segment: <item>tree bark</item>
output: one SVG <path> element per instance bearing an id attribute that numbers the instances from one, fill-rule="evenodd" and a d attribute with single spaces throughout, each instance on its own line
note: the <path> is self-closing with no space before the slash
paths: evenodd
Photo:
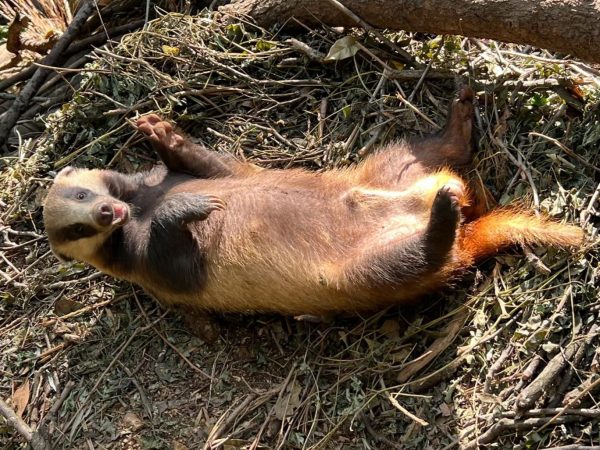
<path id="1" fill-rule="evenodd" d="M 340 0 L 346 7 L 373 27 L 440 34 L 455 34 L 531 45 L 569 54 L 590 62 L 600 62 L 600 0 Z M 220 7 L 221 11 L 228 13 L 244 13 L 255 19 L 259 25 L 266 27 L 283 22 L 293 17 L 308 25 L 316 25 L 319 21 L 332 26 L 356 26 L 356 22 L 337 8 L 331 0 L 235 0 L 228 5 Z"/>

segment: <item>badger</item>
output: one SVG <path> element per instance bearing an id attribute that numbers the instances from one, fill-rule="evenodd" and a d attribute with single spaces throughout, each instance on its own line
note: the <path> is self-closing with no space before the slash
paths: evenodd
<path id="1" fill-rule="evenodd" d="M 446 285 L 481 260 L 515 244 L 536 244 L 568 247 L 582 244 L 583 230 L 515 209 L 484 209 L 482 199 L 459 174 L 472 160 L 473 91 L 465 86 L 451 104 L 446 125 L 439 133 L 415 142 L 400 142 L 385 146 L 354 166 L 318 172 L 296 169 L 266 169 L 201 147 L 154 113 L 137 119 L 136 128 L 148 138 L 163 162 L 145 173 L 125 174 L 110 170 L 94 170 L 66 167 L 57 174 L 45 201 L 44 222 L 51 249 L 60 259 L 84 261 L 105 273 L 137 284 L 165 305 L 223 312 L 274 312 L 293 315 L 319 315 L 365 311 L 411 302 Z"/>

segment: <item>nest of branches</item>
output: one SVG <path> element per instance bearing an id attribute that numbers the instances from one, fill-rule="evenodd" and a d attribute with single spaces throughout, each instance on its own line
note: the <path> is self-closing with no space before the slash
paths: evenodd
<path id="1" fill-rule="evenodd" d="M 493 443 L 498 448 L 549 448 L 565 445 L 598 445 L 599 406 L 594 395 L 600 383 L 597 344 L 600 286 L 597 201 L 600 191 L 599 73 L 579 61 L 558 58 L 538 50 L 466 38 L 321 28 L 290 36 L 280 29 L 264 30 L 245 17 L 223 17 L 209 12 L 194 16 L 171 13 L 162 16 L 115 43 L 96 49 L 84 69 L 63 74 L 60 86 L 69 90 L 69 101 L 37 118 L 47 127 L 43 134 L 22 135 L 17 152 L 6 158 L 0 180 L 0 286 L 1 398 L 7 398 L 32 428 L 38 427 L 57 448 L 101 447 L 164 448 L 467 448 Z M 583 249 L 571 254 L 542 248 L 516 250 L 488 261 L 448 291 L 431 296 L 411 308 L 393 308 L 365 318 L 341 318 L 331 323 L 313 324 L 275 316 L 220 316 L 218 338 L 208 343 L 188 333 L 177 316 L 162 310 L 133 286 L 100 275 L 86 265 L 59 265 L 49 250 L 41 225 L 41 204 L 54 172 L 65 166 L 107 167 L 130 173 L 153 164 L 157 158 L 130 125 L 139 115 L 154 112 L 171 119 L 210 149 L 272 167 L 304 167 L 314 171 L 353 164 L 381 144 L 404 137 L 426 135 L 442 126 L 450 99 L 459 84 L 469 84 L 477 91 L 476 126 L 478 137 L 475 169 L 469 175 L 486 187 L 500 204 L 518 203 L 584 227 L 590 237 Z M 19 442 L 20 436 L 7 427 L 0 429 L 0 442 Z"/>

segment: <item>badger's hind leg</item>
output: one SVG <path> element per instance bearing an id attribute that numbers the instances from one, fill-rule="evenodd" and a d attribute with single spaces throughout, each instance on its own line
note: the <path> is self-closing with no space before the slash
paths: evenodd
<path id="1" fill-rule="evenodd" d="M 445 126 L 440 132 L 432 136 L 416 142 L 412 145 L 415 156 L 429 167 L 436 167 L 447 166 L 455 168 L 461 168 L 471 163 L 473 146 L 472 137 L 474 108 L 473 103 L 474 94 L 471 88 L 463 87 L 451 104 Z"/>
<path id="2" fill-rule="evenodd" d="M 366 159 L 359 168 L 359 181 L 377 186 L 391 186 L 398 188 L 409 185 L 421 178 L 440 168 L 462 168 L 469 164 L 472 158 L 473 95 L 473 91 L 467 87 L 463 87 L 451 104 L 445 127 L 438 133 L 426 138 L 400 143 L 383 148 Z"/>
<path id="3" fill-rule="evenodd" d="M 193 143 L 186 137 L 175 131 L 172 125 L 155 114 L 152 114 L 139 118 L 136 124 L 139 131 L 146 135 L 168 169 L 175 172 L 187 173 L 200 178 L 214 178 L 232 175 L 233 171 L 231 166 L 236 160 L 226 161 L 223 156 L 210 151 L 200 145 Z"/>
<path id="4" fill-rule="evenodd" d="M 461 218 L 461 198 L 465 195 L 461 185 L 451 183 L 442 187 L 437 193 L 433 203 L 430 217 L 424 237 L 424 252 L 428 270 L 436 270 L 446 263 L 451 256 L 451 252 L 455 242 L 456 234 Z"/>
<path id="5" fill-rule="evenodd" d="M 425 226 L 408 236 L 402 235 L 394 239 L 384 239 L 378 234 L 369 239 L 355 254 L 350 256 L 341 266 L 342 285 L 351 288 L 376 289 L 397 288 L 419 281 L 426 283 L 427 275 L 437 273 L 453 256 L 453 250 L 461 215 L 460 204 L 464 195 L 464 188 L 458 183 L 450 182 L 439 189 L 434 197 L 428 221 Z"/>

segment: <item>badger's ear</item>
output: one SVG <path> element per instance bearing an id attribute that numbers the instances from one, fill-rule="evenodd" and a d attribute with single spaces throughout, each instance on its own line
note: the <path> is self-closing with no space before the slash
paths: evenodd
<path id="1" fill-rule="evenodd" d="M 77 168 L 70 166 L 68 166 L 64 168 L 55 176 L 55 180 L 57 180 L 63 177 L 69 176 L 71 174 L 78 169 L 75 169 Z"/>

